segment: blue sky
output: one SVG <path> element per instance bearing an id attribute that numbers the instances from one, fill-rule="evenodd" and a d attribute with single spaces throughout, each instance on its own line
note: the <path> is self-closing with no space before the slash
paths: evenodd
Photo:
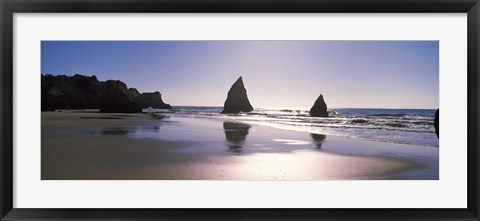
<path id="1" fill-rule="evenodd" d="M 388 108 L 437 108 L 439 100 L 439 41 L 42 41 L 41 46 L 41 74 L 66 75 L 80 74 L 89 76 L 95 75 L 101 80 L 115 79 L 123 81 L 130 87 L 137 88 L 140 92 L 161 91 L 164 102 L 177 105 L 223 106 L 228 90 L 238 77 L 242 75 L 251 104 L 255 107 L 311 107 L 318 96 L 323 94 L 328 107 Z"/>

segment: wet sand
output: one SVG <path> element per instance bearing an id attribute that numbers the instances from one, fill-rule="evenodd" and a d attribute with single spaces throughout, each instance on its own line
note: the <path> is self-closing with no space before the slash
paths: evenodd
<path id="1" fill-rule="evenodd" d="M 225 122 L 219 120 L 207 119 L 154 116 L 147 114 L 111 114 L 80 111 L 65 111 L 61 112 L 42 112 L 41 169 L 42 180 L 233 180 L 338 180 L 417 179 L 434 180 L 438 179 L 438 148 L 366 141 L 284 130 L 232 121 Z"/>

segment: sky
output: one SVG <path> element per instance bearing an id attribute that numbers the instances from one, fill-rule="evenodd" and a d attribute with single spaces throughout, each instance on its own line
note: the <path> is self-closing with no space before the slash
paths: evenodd
<path id="1" fill-rule="evenodd" d="M 229 88 L 242 75 L 249 99 L 253 107 L 287 107 L 310 108 L 319 95 L 323 94 L 326 103 L 329 108 L 403 108 L 436 109 L 439 104 L 439 41 L 302 41 L 41 41 L 41 74 L 68 75 L 80 74 L 88 76 L 96 75 L 99 80 L 122 80 L 129 87 L 137 88 L 141 92 L 160 91 L 163 101 L 174 106 L 223 106 Z"/>

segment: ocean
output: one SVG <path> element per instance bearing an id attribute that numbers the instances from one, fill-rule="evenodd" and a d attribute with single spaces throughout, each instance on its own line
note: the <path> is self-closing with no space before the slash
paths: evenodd
<path id="1" fill-rule="evenodd" d="M 223 107 L 205 107 L 183 106 L 174 106 L 171 110 L 144 109 L 145 112 L 160 112 L 167 115 L 183 117 L 216 119 L 226 121 L 239 121 L 250 124 L 268 126 L 281 129 L 305 132 L 316 134 L 331 135 L 366 140 L 392 143 L 416 145 L 438 147 L 439 141 L 434 131 L 434 119 L 435 109 L 375 109 L 353 108 L 333 108 L 328 110 L 329 114 L 329 118 L 309 117 L 309 109 L 290 108 L 286 109 L 278 108 L 255 108 L 251 113 L 229 114 L 222 114 Z"/>

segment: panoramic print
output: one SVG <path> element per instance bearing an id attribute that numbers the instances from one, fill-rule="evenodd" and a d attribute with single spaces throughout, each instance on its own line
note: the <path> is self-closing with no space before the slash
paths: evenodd
<path id="1" fill-rule="evenodd" d="M 433 41 L 213 41 L 41 41 L 41 180 L 268 180 L 439 180 L 439 42 Z"/>

